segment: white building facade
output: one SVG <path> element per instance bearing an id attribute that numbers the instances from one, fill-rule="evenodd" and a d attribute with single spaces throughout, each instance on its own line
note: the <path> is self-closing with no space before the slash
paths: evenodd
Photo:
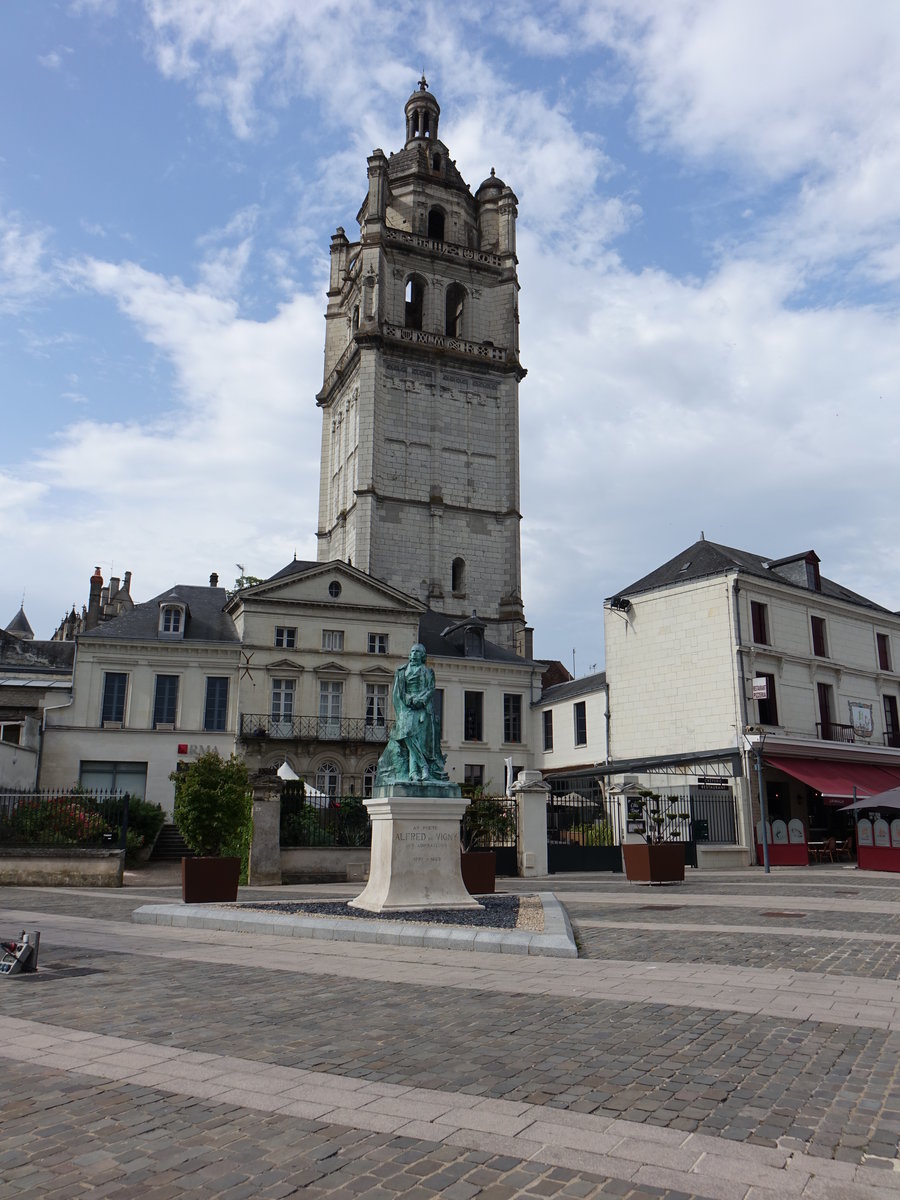
<path id="1" fill-rule="evenodd" d="M 775 561 L 703 540 L 605 602 L 604 611 L 610 701 L 609 773 L 612 780 L 635 779 L 656 791 L 727 785 L 738 802 L 740 841 L 751 852 L 759 813 L 757 750 L 761 753 L 770 820 L 801 819 L 808 837 L 844 831 L 836 810 L 854 794 L 873 794 L 900 782 L 900 732 L 898 728 L 900 617 L 822 576 L 814 551 Z"/>

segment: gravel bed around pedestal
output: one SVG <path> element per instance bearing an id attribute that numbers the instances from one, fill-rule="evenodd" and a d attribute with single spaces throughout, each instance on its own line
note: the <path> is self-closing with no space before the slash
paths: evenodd
<path id="1" fill-rule="evenodd" d="M 265 901 L 240 903 L 227 907 L 238 911 L 249 910 L 308 917 L 325 917 L 358 920 L 372 920 L 374 916 L 396 922 L 498 929 L 516 929 L 540 932 L 544 930 L 543 907 L 538 896 L 505 895 L 483 895 L 476 898 L 484 908 L 468 910 L 452 910 L 437 908 L 421 910 L 393 911 L 383 914 L 376 914 L 350 906 L 343 901 Z"/>

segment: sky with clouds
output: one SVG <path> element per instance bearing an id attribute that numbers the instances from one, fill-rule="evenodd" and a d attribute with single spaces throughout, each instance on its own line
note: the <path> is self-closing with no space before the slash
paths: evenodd
<path id="1" fill-rule="evenodd" d="M 371 149 L 398 150 L 404 137 L 403 106 L 423 69 L 441 105 L 441 136 L 473 189 L 493 168 L 518 194 L 522 359 L 529 372 L 520 389 L 524 597 L 537 653 L 586 670 L 602 661 L 602 601 L 701 536 L 775 558 L 814 547 L 825 574 L 893 609 L 900 608 L 898 404 L 900 365 L 900 28 L 895 0 L 752 0 L 458 0 L 454 5 L 417 0 L 7 0 L 0 11 L 0 553 L 0 623 L 9 622 L 22 599 L 37 636 L 48 637 L 68 607 L 83 604 L 95 564 L 108 576 L 131 570 L 138 601 L 177 583 L 273 573 L 293 557 L 314 558 L 327 260 L 330 235 L 341 224 L 353 235 Z"/>

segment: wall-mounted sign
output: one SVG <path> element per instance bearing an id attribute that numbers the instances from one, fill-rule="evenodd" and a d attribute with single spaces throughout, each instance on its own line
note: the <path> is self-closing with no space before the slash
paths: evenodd
<path id="1" fill-rule="evenodd" d="M 865 738 L 871 737 L 874 729 L 873 712 L 873 707 L 872 703 L 849 701 L 850 720 L 856 735 Z"/>
<path id="2" fill-rule="evenodd" d="M 756 700 L 762 699 L 764 700 L 768 698 L 768 680 L 764 677 L 754 677 L 752 684 L 752 698 Z"/>

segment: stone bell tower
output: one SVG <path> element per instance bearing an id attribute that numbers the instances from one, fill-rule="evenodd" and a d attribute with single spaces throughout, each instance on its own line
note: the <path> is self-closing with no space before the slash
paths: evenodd
<path id="1" fill-rule="evenodd" d="M 525 622 L 521 594 L 518 423 L 518 382 L 525 376 L 518 354 L 516 195 L 492 171 L 473 196 L 438 134 L 440 107 L 423 78 L 405 106 L 406 142 L 388 158 L 379 148 L 368 159 L 368 193 L 358 214 L 360 240 L 351 243 L 341 227 L 332 237 L 323 386 L 317 398 L 323 417 L 318 536 L 318 560 L 343 559 L 454 617 L 468 617 L 474 609 L 487 624 L 489 638 L 521 652 Z"/>

